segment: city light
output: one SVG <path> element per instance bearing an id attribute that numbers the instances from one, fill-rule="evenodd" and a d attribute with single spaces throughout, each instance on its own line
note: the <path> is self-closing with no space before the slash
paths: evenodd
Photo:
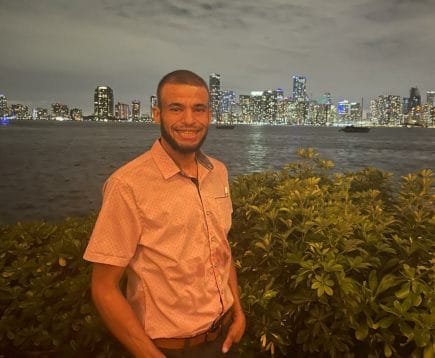
<path id="1" fill-rule="evenodd" d="M 431 90 L 426 92 L 426 103 L 422 103 L 422 97 L 419 90 L 416 86 L 410 88 L 408 97 L 404 97 L 394 94 L 383 94 L 369 100 L 368 111 L 364 107 L 364 98 L 359 102 L 351 102 L 347 98 L 333 103 L 331 92 L 325 92 L 321 96 L 314 98 L 308 95 L 309 82 L 306 76 L 300 75 L 294 75 L 289 78 L 291 93 L 286 95 L 282 88 L 247 91 L 238 95 L 234 90 L 222 88 L 222 75 L 217 73 L 212 73 L 209 77 L 210 103 L 213 122 L 219 124 L 232 123 L 230 124 L 332 126 L 360 125 L 369 126 L 408 126 L 435 127 L 435 91 Z M 94 93 L 94 112 L 90 115 L 83 115 L 81 108 L 68 109 L 68 105 L 60 103 L 53 103 L 50 110 L 38 107 L 30 111 L 28 106 L 18 103 L 8 105 L 5 94 L 0 94 L 0 118 L 8 118 L 8 122 L 12 120 L 67 120 L 80 121 L 84 120 L 103 121 L 133 121 L 152 122 L 152 108 L 157 105 L 157 97 L 153 95 L 149 97 L 149 112 L 141 115 L 141 102 L 137 99 L 132 100 L 130 104 L 118 101 L 115 106 L 114 92 L 110 86 L 96 86 Z M 3 125 L 7 121 L 2 119 Z"/>

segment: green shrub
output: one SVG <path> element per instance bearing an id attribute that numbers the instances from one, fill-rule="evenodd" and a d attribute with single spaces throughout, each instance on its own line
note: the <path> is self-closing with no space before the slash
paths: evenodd
<path id="1" fill-rule="evenodd" d="M 0 226 L 0 303 L 1 307 L 0 330 L 0 356 L 11 357 L 77 357 L 78 353 L 83 357 L 118 357 L 127 356 L 117 342 L 109 334 L 100 320 L 91 302 L 89 285 L 91 266 L 81 259 L 95 220 L 94 216 L 82 219 L 67 219 L 59 224 L 49 224 L 42 222 L 34 222 L 22 224 Z"/>
<path id="2" fill-rule="evenodd" d="M 351 173 L 331 173 L 333 162 L 321 159 L 312 149 L 298 151 L 301 161 L 287 165 L 283 170 L 237 177 L 231 183 L 234 206 L 233 226 L 230 235 L 234 258 L 238 267 L 241 296 L 248 320 L 247 332 L 240 345 L 241 356 L 348 357 L 432 357 L 435 339 L 435 269 L 434 248 L 435 226 L 433 175 L 429 169 L 402 178 L 400 189 L 394 191 L 391 175 L 373 168 Z M 81 259 L 96 217 L 85 218 L 70 218 L 58 224 L 39 222 L 0 226 L 0 357 L 129 357 L 126 352 L 104 327 L 91 302 L 89 286 L 91 266 Z"/>
<path id="3" fill-rule="evenodd" d="M 232 182 L 232 196 L 234 205 L 233 226 L 230 236 L 248 323 L 248 330 L 242 344 L 246 356 L 254 356 L 259 351 L 271 356 L 318 357 L 432 357 L 435 340 L 434 251 L 435 221 L 433 185 L 435 180 L 429 169 L 402 178 L 400 192 L 391 190 L 391 175 L 373 168 L 368 168 L 355 173 L 331 174 L 332 162 L 320 159 L 312 149 L 298 151 L 302 161 L 285 166 L 284 170 L 238 177 Z"/>

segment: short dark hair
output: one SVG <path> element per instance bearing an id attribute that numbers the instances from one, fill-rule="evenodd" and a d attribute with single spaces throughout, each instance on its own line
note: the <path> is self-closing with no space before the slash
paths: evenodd
<path id="1" fill-rule="evenodd" d="M 161 94 L 163 86 L 168 83 L 175 84 L 183 84 L 195 86 L 202 87 L 206 89 L 209 95 L 209 90 L 207 84 L 203 78 L 191 71 L 182 69 L 180 70 L 176 70 L 165 75 L 160 81 L 157 88 L 157 105 L 161 110 Z"/>

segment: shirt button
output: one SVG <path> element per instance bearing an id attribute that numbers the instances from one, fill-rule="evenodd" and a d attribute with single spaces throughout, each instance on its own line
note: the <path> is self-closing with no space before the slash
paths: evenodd
<path id="1" fill-rule="evenodd" d="M 211 215 L 211 211 L 206 211 L 206 215 Z"/>

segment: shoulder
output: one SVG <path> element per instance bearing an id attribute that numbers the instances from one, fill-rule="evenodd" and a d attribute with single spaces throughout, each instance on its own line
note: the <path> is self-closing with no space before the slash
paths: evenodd
<path id="1" fill-rule="evenodd" d="M 228 171 L 226 165 L 221 161 L 215 158 L 206 155 L 207 158 L 212 165 L 213 167 L 213 172 L 214 172 L 219 175 L 224 177 L 227 181 L 228 177 Z"/>
<path id="2" fill-rule="evenodd" d="M 110 181 L 119 182 L 129 185 L 134 184 L 138 178 L 143 178 L 149 175 L 155 170 L 155 166 L 150 151 L 146 151 L 146 152 L 142 154 L 130 161 L 125 164 L 119 168 L 111 174 L 107 181 L 110 182 Z"/>

